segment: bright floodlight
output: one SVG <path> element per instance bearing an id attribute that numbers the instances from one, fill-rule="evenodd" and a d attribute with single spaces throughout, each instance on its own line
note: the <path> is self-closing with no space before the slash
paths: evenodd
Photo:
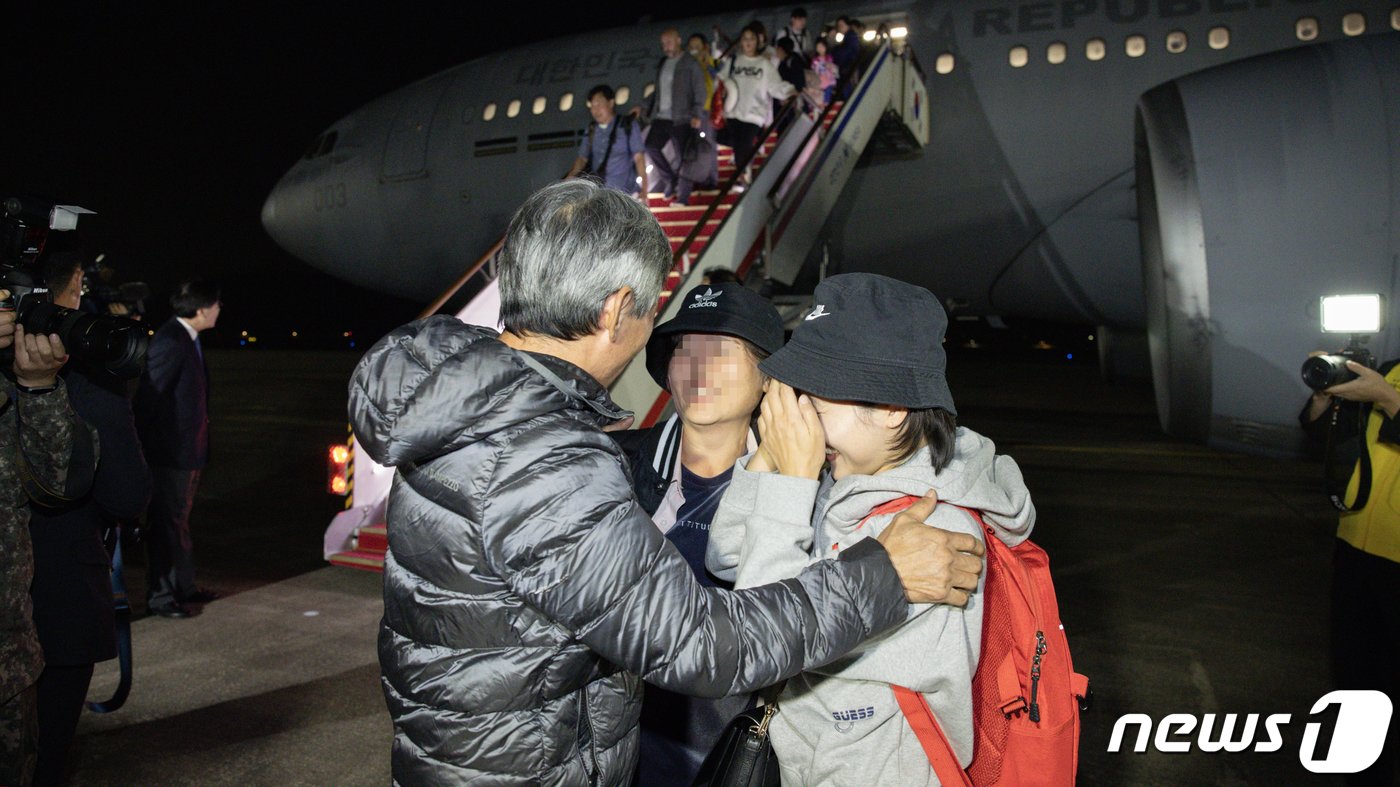
<path id="1" fill-rule="evenodd" d="M 1365 334 L 1378 332 L 1381 327 L 1382 316 L 1381 307 L 1381 296 L 1377 294 L 1362 294 L 1358 295 L 1344 295 L 1326 296 L 1321 299 L 1321 311 L 1322 331 L 1332 333 Z"/>
<path id="2" fill-rule="evenodd" d="M 874 40 L 876 36 L 876 31 L 867 30 L 863 36 L 864 40 L 868 42 Z"/>
<path id="3" fill-rule="evenodd" d="M 901 26 L 899 27 L 894 27 L 890 32 L 892 39 L 903 39 L 907 37 L 908 33 L 907 27 Z"/>

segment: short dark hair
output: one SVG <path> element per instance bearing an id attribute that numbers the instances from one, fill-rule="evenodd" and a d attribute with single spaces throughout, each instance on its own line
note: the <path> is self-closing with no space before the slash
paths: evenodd
<path id="1" fill-rule="evenodd" d="M 217 284 L 209 280 L 192 280 L 179 283 L 170 299 L 171 307 L 177 316 L 188 319 L 194 317 L 199 309 L 207 308 L 219 303 L 221 296 L 220 289 Z"/>
<path id="2" fill-rule="evenodd" d="M 68 284 L 74 273 L 83 266 L 83 258 L 81 253 L 77 251 L 60 251 L 51 253 L 46 257 L 42 265 L 42 275 L 44 283 L 52 293 L 57 293 Z"/>
<path id="3" fill-rule="evenodd" d="M 703 33 L 697 32 L 692 32 L 687 38 L 687 42 L 694 39 L 699 39 L 708 45 L 708 39 Z"/>
<path id="4" fill-rule="evenodd" d="M 615 100 L 615 91 L 608 84 L 598 84 L 589 89 L 587 94 L 586 101 L 591 101 L 594 96 L 602 94 L 606 100 L 611 101 Z"/>
<path id="5" fill-rule="evenodd" d="M 795 53 L 796 51 L 795 45 L 791 38 L 785 36 L 778 38 L 774 44 L 775 48 L 781 49 L 790 55 Z"/>
<path id="6" fill-rule="evenodd" d="M 808 15 L 804 7 L 798 7 L 793 9 L 790 15 L 790 18 L 800 18 L 805 19 Z"/>
<path id="7" fill-rule="evenodd" d="M 710 284 L 718 284 L 728 282 L 740 282 L 740 280 L 734 271 L 722 266 L 715 266 L 704 270 L 702 275 L 708 279 Z"/>
<path id="8" fill-rule="evenodd" d="M 951 461 L 954 455 L 956 438 L 956 417 L 942 408 L 909 409 L 905 420 L 895 435 L 892 444 L 898 461 L 905 461 L 925 445 L 929 447 L 932 464 L 936 472 L 941 472 Z"/>

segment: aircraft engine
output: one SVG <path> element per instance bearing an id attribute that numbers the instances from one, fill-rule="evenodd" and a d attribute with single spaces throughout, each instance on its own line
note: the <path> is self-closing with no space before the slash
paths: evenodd
<path id="1" fill-rule="evenodd" d="M 1333 294 L 1381 293 L 1388 322 L 1367 344 L 1380 361 L 1400 355 L 1400 300 L 1396 300 L 1400 260 L 1400 33 L 1387 33 L 1275 53 L 1192 74 L 1148 91 L 1137 104 L 1136 166 L 1149 341 L 1159 415 L 1167 432 L 1229 449 L 1285 455 L 1297 453 L 1303 444 L 1296 418 L 1308 392 L 1298 371 L 1309 350 L 1339 350 L 1349 338 L 1320 332 L 1319 298 Z"/>

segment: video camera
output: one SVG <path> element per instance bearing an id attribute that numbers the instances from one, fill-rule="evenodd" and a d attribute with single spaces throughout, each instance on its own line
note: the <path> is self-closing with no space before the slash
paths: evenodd
<path id="1" fill-rule="evenodd" d="M 1345 295 L 1324 297 L 1321 306 L 1323 332 L 1351 334 L 1347 347 L 1338 353 L 1316 356 L 1307 359 L 1301 367 L 1301 376 L 1306 385 L 1317 391 L 1355 379 L 1359 376 L 1346 367 L 1346 361 L 1352 361 L 1373 369 L 1377 368 L 1375 357 L 1364 345 L 1369 335 L 1380 330 L 1382 323 L 1381 295 Z"/>
<path id="2" fill-rule="evenodd" d="M 80 215 L 93 212 L 77 206 L 56 205 L 34 198 L 11 197 L 4 200 L 0 217 L 0 289 L 9 290 L 10 298 L 0 302 L 0 310 L 14 310 L 19 324 L 31 333 L 57 334 L 71 355 L 96 363 L 117 377 L 128 379 L 139 376 L 145 357 L 149 338 L 145 326 L 135 321 L 116 317 L 94 315 L 54 305 L 39 262 L 50 232 L 75 230 Z"/>

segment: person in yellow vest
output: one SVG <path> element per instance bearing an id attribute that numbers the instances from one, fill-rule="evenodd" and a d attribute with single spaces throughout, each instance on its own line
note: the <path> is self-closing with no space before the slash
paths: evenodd
<path id="1" fill-rule="evenodd" d="M 1376 689 L 1388 694 L 1393 705 L 1400 705 L 1400 684 L 1395 667 L 1395 655 L 1400 649 L 1400 483 L 1400 360 L 1390 360 L 1377 371 L 1350 360 L 1346 366 L 1357 378 L 1313 393 L 1300 418 L 1309 436 L 1318 441 L 1330 438 L 1334 445 L 1353 448 L 1342 454 L 1351 470 L 1343 501 L 1354 509 L 1341 514 L 1334 563 L 1332 611 L 1332 649 L 1338 689 Z M 1348 778 L 1348 784 L 1389 785 L 1400 783 L 1399 725 L 1392 723 L 1383 753 L 1369 769 Z M 1355 505 L 1363 481 L 1358 452 L 1363 448 L 1370 454 L 1370 493 L 1362 506 Z M 1362 443 L 1360 418 L 1363 404 L 1370 404 Z"/>

